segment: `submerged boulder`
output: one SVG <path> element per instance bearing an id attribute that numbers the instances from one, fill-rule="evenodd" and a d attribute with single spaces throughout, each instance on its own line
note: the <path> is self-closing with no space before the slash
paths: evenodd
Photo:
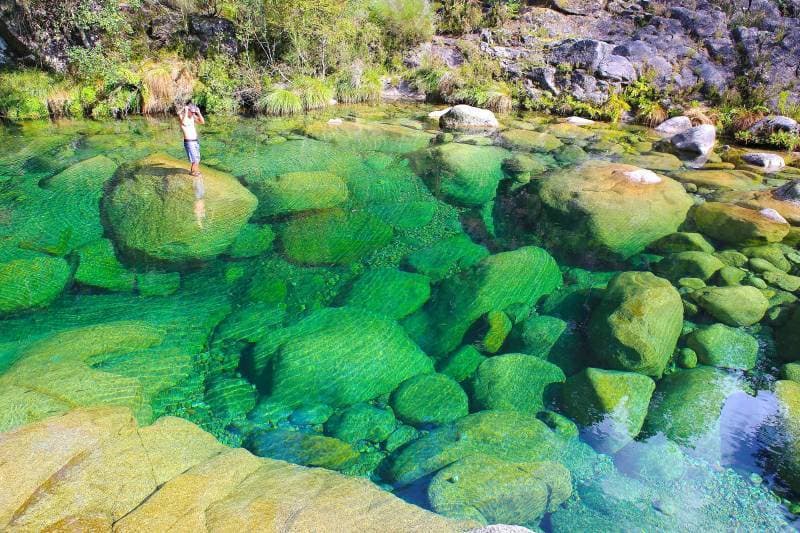
<path id="1" fill-rule="evenodd" d="M 755 210 L 728 203 L 716 202 L 707 202 L 697 208 L 694 214 L 695 221 L 699 230 L 704 234 L 718 240 L 737 245 L 754 245 L 781 241 L 789 232 L 790 226 L 787 221 L 772 209 Z"/>
<path id="2" fill-rule="evenodd" d="M 730 286 L 728 287 L 707 287 L 693 292 L 691 296 L 701 308 L 719 321 L 733 327 L 754 325 L 763 318 L 769 307 L 769 302 L 760 290 L 752 286 Z"/>
<path id="3" fill-rule="evenodd" d="M 449 423 L 468 414 L 468 399 L 466 394 L 459 384 L 448 376 L 441 374 L 423 374 L 411 378 L 402 383 L 392 394 L 390 402 L 398 418 L 404 422 L 413 426 Z"/>
<path id="4" fill-rule="evenodd" d="M 539 195 L 544 206 L 547 223 L 543 229 L 546 235 L 576 255 L 584 256 L 588 250 L 603 257 L 625 259 L 642 251 L 650 243 L 675 232 L 685 219 L 692 201 L 681 185 L 672 179 L 632 166 L 600 161 L 589 161 L 579 166 L 556 173 L 541 180 Z"/>
<path id="5" fill-rule="evenodd" d="M 287 223 L 281 235 L 285 254 L 293 262 L 310 265 L 347 264 L 354 262 L 382 247 L 391 240 L 393 232 L 390 226 L 371 214 L 364 212 L 347 212 L 340 210 L 330 210 L 303 216 L 298 216 Z"/>
<path id="6" fill-rule="evenodd" d="M 390 392 L 409 377 L 434 371 L 432 362 L 406 335 L 395 321 L 361 309 L 344 307 L 320 309 L 291 326 L 272 332 L 256 345 L 249 371 L 262 389 L 268 391 L 270 400 L 289 405 L 316 402 L 336 407 L 355 404 Z"/>
<path id="7" fill-rule="evenodd" d="M 270 429 L 258 431 L 248 437 L 245 447 L 256 455 L 285 461 L 306 466 L 322 467 L 332 470 L 342 470 L 349 466 L 356 461 L 359 455 L 350 445 L 337 439 L 320 435 L 307 434 L 287 429 Z"/>
<path id="8" fill-rule="evenodd" d="M 60 295 L 69 281 L 71 274 L 71 267 L 64 259 L 44 256 L 27 259 L 18 259 L 0 264 L 0 316 L 48 305 Z"/>
<path id="9" fill-rule="evenodd" d="M 355 446 L 359 441 L 380 442 L 386 439 L 395 428 L 396 421 L 390 410 L 381 409 L 365 403 L 358 403 L 335 414 L 325 423 L 325 431 L 334 437 Z"/>
<path id="10" fill-rule="evenodd" d="M 502 141 L 513 149 L 541 153 L 554 152 L 563 146 L 562 142 L 555 136 L 550 134 L 522 129 L 512 129 L 502 132 L 500 137 Z"/>
<path id="11" fill-rule="evenodd" d="M 430 281 L 427 277 L 390 268 L 380 268 L 369 270 L 356 280 L 344 298 L 345 305 L 367 309 L 394 319 L 400 319 L 418 310 L 430 298 Z"/>
<path id="12" fill-rule="evenodd" d="M 442 357 L 458 347 L 468 329 L 479 319 L 491 311 L 502 311 L 514 305 L 531 307 L 543 296 L 550 293 L 561 284 L 561 274 L 555 261 L 544 249 L 533 247 L 524 247 L 510 252 L 505 252 L 488 257 L 469 270 L 444 280 L 436 289 L 431 299 L 424 308 L 404 321 L 404 327 L 426 352 L 435 357 Z"/>
<path id="13" fill-rule="evenodd" d="M 473 266 L 488 256 L 489 252 L 485 247 L 474 243 L 466 234 L 460 234 L 440 241 L 430 246 L 411 253 L 406 259 L 407 265 L 414 271 L 429 277 L 433 281 L 438 281 L 451 275 Z"/>
<path id="14" fill-rule="evenodd" d="M 564 382 L 566 378 L 562 370 L 555 365 L 537 357 L 525 354 L 508 354 L 488 358 L 478 368 L 472 380 L 473 402 L 480 409 L 515 410 L 536 413 L 544 409 L 548 400 L 554 396 L 552 385 Z"/>
<path id="15" fill-rule="evenodd" d="M 571 476 L 568 470 L 560 464 L 551 462 L 518 463 L 504 461 L 480 455 L 460 459 L 437 473 L 428 487 L 428 497 L 432 507 L 436 512 L 451 518 L 477 521 L 483 524 L 507 523 L 532 525 L 547 512 L 554 512 L 572 493 Z"/>
<path id="16" fill-rule="evenodd" d="M 256 208 L 257 199 L 234 178 L 228 174 L 207 168 L 203 168 L 203 194 L 199 194 L 183 162 L 161 154 L 154 155 L 118 170 L 113 184 L 104 200 L 105 214 L 116 243 L 127 251 L 155 259 L 173 262 L 210 259 L 223 252 L 233 242 Z M 204 202 L 204 213 L 199 212 L 197 202 Z"/>
<path id="17" fill-rule="evenodd" d="M 677 280 L 687 277 L 698 278 L 704 281 L 708 280 L 717 272 L 726 266 L 725 264 L 715 256 L 707 252 L 687 251 L 669 255 L 664 260 L 657 264 L 657 269 L 659 273 L 672 280 Z"/>
<path id="18" fill-rule="evenodd" d="M 77 250 L 79 261 L 78 267 L 75 273 L 75 281 L 83 285 L 104 289 L 111 291 L 128 292 L 133 290 L 135 282 L 135 274 L 126 270 L 116 257 L 112 243 L 104 238 L 81 247 Z"/>
<path id="19" fill-rule="evenodd" d="M 301 211 L 337 207 L 346 201 L 349 195 L 346 183 L 342 178 L 329 172 L 292 172 L 277 176 L 274 180 L 255 181 L 250 185 L 259 200 L 258 208 L 256 212 L 258 216 L 268 217 Z"/>
<path id="20" fill-rule="evenodd" d="M 782 441 L 772 448 L 772 460 L 776 465 L 780 479 L 795 491 L 800 491 L 800 384 L 787 380 L 775 382 L 775 395 L 779 402 L 780 408 L 780 425 L 783 437 Z"/>
<path id="21" fill-rule="evenodd" d="M 755 367 L 759 347 L 758 342 L 755 338 L 741 330 L 729 327 L 722 324 L 716 324 L 693 331 L 687 338 L 687 346 L 695 351 L 701 364 L 717 367 L 744 370 L 749 370 Z"/>
<path id="22" fill-rule="evenodd" d="M 776 331 L 776 338 L 779 358 L 785 361 L 791 361 L 800 360 L 800 307 L 797 307 L 787 322 Z"/>
<path id="23" fill-rule="evenodd" d="M 648 272 L 624 272 L 611 279 L 599 305 L 594 309 L 589 326 L 589 338 L 594 352 L 599 361 L 610 368 L 636 372 L 655 377 L 661 376 L 675 348 L 682 329 L 683 313 L 683 304 L 679 293 L 669 282 Z"/>
<path id="24" fill-rule="evenodd" d="M 581 425 L 589 429 L 592 441 L 601 451 L 614 452 L 623 447 L 638 435 L 646 417 L 651 397 L 655 388 L 655 382 L 649 377 L 635 373 L 588 368 L 577 374 L 570 377 L 562 389 L 561 402 L 567 415 Z"/>

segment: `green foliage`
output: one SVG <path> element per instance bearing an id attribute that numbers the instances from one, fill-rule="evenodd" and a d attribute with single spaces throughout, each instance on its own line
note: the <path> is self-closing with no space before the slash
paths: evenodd
<path id="1" fill-rule="evenodd" d="M 480 26 L 483 20 L 483 15 L 481 3 L 477 0 L 442 0 L 439 12 L 439 22 L 438 27 L 440 32 L 458 35 L 472 32 Z"/>
<path id="2" fill-rule="evenodd" d="M 326 80 L 307 76 L 299 76 L 292 81 L 291 86 L 293 92 L 298 95 L 302 103 L 302 107 L 306 110 L 320 109 L 328 106 L 330 101 L 334 95 L 334 90 Z"/>
<path id="3" fill-rule="evenodd" d="M 47 97 L 50 87 L 53 83 L 51 76 L 44 72 L 32 69 L 24 69 L 15 71 L 0 72 L 0 116 L 13 120 L 25 120 L 46 118 L 49 116 L 47 102 Z"/>
<path id="4" fill-rule="evenodd" d="M 257 106 L 258 110 L 265 114 L 277 116 L 291 115 L 302 112 L 304 107 L 302 98 L 297 94 L 291 90 L 286 88 L 276 88 L 258 100 Z"/>
<path id="5" fill-rule="evenodd" d="M 795 120 L 800 120 L 800 101 L 789 101 L 791 94 L 787 91 L 782 91 L 779 96 L 777 103 L 777 109 L 780 115 L 787 116 Z"/>
<path id="6" fill-rule="evenodd" d="M 370 6 L 371 18 L 385 31 L 385 44 L 388 49 L 400 49 L 412 46 L 430 39 L 433 35 L 435 30 L 435 14 L 428 0 L 373 0 Z"/>
<path id="7" fill-rule="evenodd" d="M 233 60 L 223 56 L 219 56 L 212 59 L 208 59 L 201 62 L 198 68 L 198 77 L 200 82 L 194 88 L 194 99 L 197 104 L 203 107 L 209 114 L 234 114 L 239 110 L 239 105 L 235 97 L 236 83 L 230 74 L 233 69 Z"/>
<path id="8" fill-rule="evenodd" d="M 791 132 L 783 131 L 775 131 L 769 135 L 769 136 L 766 140 L 768 144 L 791 152 L 796 150 L 800 145 L 800 135 Z"/>
<path id="9" fill-rule="evenodd" d="M 383 88 L 382 73 L 376 68 L 365 68 L 359 62 L 350 68 L 341 72 L 337 77 L 335 84 L 336 97 L 341 103 L 351 104 L 369 102 L 374 102 L 379 100 Z"/>

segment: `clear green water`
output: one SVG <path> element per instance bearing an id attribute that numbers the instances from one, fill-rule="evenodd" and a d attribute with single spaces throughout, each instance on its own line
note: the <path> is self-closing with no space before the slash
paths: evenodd
<path id="1" fill-rule="evenodd" d="M 326 116 L 289 120 L 211 120 L 201 133 L 206 178 L 203 203 L 185 168 L 177 122 L 165 120 L 6 125 L 0 129 L 0 303 L 0 430 L 8 430 L 77 406 L 126 405 L 143 424 L 167 414 L 194 421 L 231 446 L 243 445 L 258 454 L 367 477 L 409 501 L 457 518 L 520 524 L 551 531 L 618 530 L 784 530 L 793 527 L 777 458 L 785 439 L 778 402 L 771 391 L 779 363 L 768 319 L 745 330 L 759 342 L 757 367 L 749 371 L 721 370 L 664 415 L 690 419 L 689 430 L 666 436 L 654 422 L 619 438 L 619 419 L 629 419 L 625 402 L 613 415 L 563 408 L 563 380 L 597 364 L 602 350 L 587 324 L 615 272 L 653 269 L 654 253 L 625 253 L 626 258 L 582 248 L 589 231 L 566 216 L 543 215 L 538 180 L 575 167 L 586 159 L 629 162 L 675 176 L 686 170 L 651 147 L 657 139 L 642 129 L 551 128 L 551 119 L 533 116 L 506 122 L 517 131 L 551 132 L 559 137 L 467 136 L 441 139 L 425 108 L 338 109 L 346 123 L 329 127 Z M 119 192 L 137 174 L 126 166 L 158 152 L 181 161 L 161 160 L 158 180 Z M 509 366 L 483 364 L 505 354 L 520 354 Z M 671 356 L 665 374 L 685 373 Z M 693 322 L 714 322 L 700 313 Z"/>

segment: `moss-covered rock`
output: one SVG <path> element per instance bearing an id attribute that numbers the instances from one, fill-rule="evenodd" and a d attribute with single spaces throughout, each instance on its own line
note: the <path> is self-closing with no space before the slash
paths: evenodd
<path id="1" fill-rule="evenodd" d="M 472 400 L 479 409 L 514 410 L 536 413 L 544 409 L 547 402 L 555 396 L 554 384 L 565 382 L 565 375 L 560 368 L 537 357 L 524 354 L 508 354 L 489 358 L 481 364 L 471 382 L 473 393 Z"/>
<path id="2" fill-rule="evenodd" d="M 788 380 L 800 383 L 800 363 L 787 363 L 782 365 L 780 375 L 781 379 Z"/>
<path id="3" fill-rule="evenodd" d="M 77 250 L 79 261 L 75 274 L 75 281 L 86 286 L 121 292 L 132 291 L 135 283 L 135 274 L 126 270 L 116 257 L 112 243 L 105 238 L 85 245 Z"/>
<path id="4" fill-rule="evenodd" d="M 579 166 L 555 173 L 541 180 L 539 195 L 545 207 L 547 225 L 543 229 L 548 238 L 575 254 L 585 255 L 587 250 L 602 257 L 617 258 L 628 258 L 644 250 L 648 244 L 676 231 L 683 222 L 693 201 L 680 184 L 669 178 L 650 173 L 646 179 L 639 176 L 649 172 L 637 167 L 599 161 L 589 161 Z"/>
<path id="5" fill-rule="evenodd" d="M 361 441 L 380 442 L 386 439 L 394 430 L 396 421 L 391 411 L 385 409 L 381 409 L 365 403 L 359 403 L 336 413 L 324 424 L 326 433 L 345 442 L 355 445 Z"/>
<path id="6" fill-rule="evenodd" d="M 216 416 L 224 420 L 228 420 L 243 417 L 256 406 L 257 394 L 255 387 L 246 380 L 240 377 L 218 377 L 211 380 L 207 387 L 205 397 L 207 402 Z"/>
<path id="7" fill-rule="evenodd" d="M 136 274 L 136 286 L 139 293 L 143 296 L 167 296 L 173 294 L 179 289 L 181 278 L 179 272 L 160 272 L 151 271 Z"/>
<path id="8" fill-rule="evenodd" d="M 676 280 L 687 277 L 698 278 L 705 281 L 709 280 L 715 273 L 725 267 L 724 263 L 712 254 L 706 252 L 690 251 L 685 252 L 680 252 L 669 255 L 662 261 L 657 264 L 657 269 L 660 274 L 671 280 Z"/>
<path id="9" fill-rule="evenodd" d="M 358 459 L 359 455 L 349 444 L 337 439 L 320 435 L 314 435 L 286 429 L 271 429 L 258 431 L 249 436 L 245 444 L 248 449 L 256 455 L 285 461 L 306 466 L 322 467 L 332 470 L 342 470 L 351 465 Z"/>
<path id="10" fill-rule="evenodd" d="M 800 384 L 793 381 L 780 381 L 775 382 L 775 395 L 779 402 L 780 408 L 780 423 L 784 441 L 777 444 L 772 451 L 772 459 L 776 465 L 780 479 L 794 491 L 800 491 Z"/>
<path id="11" fill-rule="evenodd" d="M 426 177 L 432 191 L 449 202 L 459 205 L 474 207 L 480 206 L 494 199 L 498 185 L 505 177 L 502 167 L 503 161 L 509 157 L 509 151 L 493 146 L 476 146 L 458 143 L 450 143 L 432 148 L 416 162 L 417 172 Z"/>
<path id="12" fill-rule="evenodd" d="M 590 428 L 592 440 L 596 440 L 595 446 L 606 452 L 615 452 L 624 446 L 639 434 L 645 419 L 652 394 L 655 389 L 655 382 L 649 377 L 635 373 L 588 368 L 568 379 L 562 389 L 561 402 L 567 415 L 584 427 Z"/>
<path id="13" fill-rule="evenodd" d="M 68 263 L 60 258 L 41 256 L 30 259 L 18 259 L 0 264 L 0 315 L 13 313 L 48 305 L 59 296 L 69 282 L 71 274 L 71 269 Z"/>
<path id="14" fill-rule="evenodd" d="M 466 394 L 456 381 L 443 374 L 425 374 L 413 377 L 405 381 L 391 394 L 391 405 L 398 418 L 404 422 L 413 426 L 449 423 L 468 414 L 468 399 Z"/>
<path id="15" fill-rule="evenodd" d="M 677 178 L 682 182 L 717 190 L 750 191 L 757 190 L 763 187 L 760 177 L 756 174 L 750 172 L 730 170 L 687 170 L 676 174 Z"/>
<path id="16" fill-rule="evenodd" d="M 370 269 L 356 280 L 344 298 L 344 304 L 353 307 L 360 307 L 396 319 L 402 318 L 418 310 L 430 298 L 430 281 L 427 277 L 390 268 Z"/>
<path id="17" fill-rule="evenodd" d="M 780 270 L 784 272 L 789 272 L 792 265 L 785 255 L 783 245 L 773 244 L 757 246 L 743 248 L 741 252 L 749 258 L 755 258 L 762 259 L 767 261 Z"/>
<path id="18" fill-rule="evenodd" d="M 794 310 L 786 324 L 777 329 L 776 336 L 778 356 L 784 361 L 791 361 L 800 360 L 800 306 Z"/>
<path id="19" fill-rule="evenodd" d="M 737 267 L 731 266 L 725 266 L 717 272 L 715 279 L 718 285 L 725 286 L 735 286 L 740 285 L 743 280 L 747 277 L 747 271 Z"/>
<path id="20" fill-rule="evenodd" d="M 388 480 L 404 486 L 441 469 L 464 457 L 481 454 L 505 461 L 518 462 L 557 461 L 563 454 L 566 440 L 552 431 L 533 414 L 513 411 L 484 411 L 467 416 L 433 431 L 403 448 L 389 458 L 385 473 Z"/>
<path id="21" fill-rule="evenodd" d="M 458 382 L 462 382 L 472 376 L 482 362 L 488 359 L 475 348 L 471 345 L 467 345 L 456 351 L 440 362 L 437 366 L 439 372 L 449 376 Z"/>
<path id="22" fill-rule="evenodd" d="M 361 309 L 344 307 L 335 309 L 327 308 L 316 311 L 291 326 L 271 332 L 256 346 L 250 371 L 261 386 L 268 391 L 273 401 L 291 405 L 298 405 L 308 402 L 320 402 L 336 407 L 350 405 L 371 399 L 394 390 L 398 384 L 415 375 L 433 371 L 432 362 L 406 335 L 395 321 Z"/>
<path id="23" fill-rule="evenodd" d="M 440 241 L 428 247 L 415 251 L 406 258 L 407 265 L 415 271 L 429 277 L 435 282 L 475 265 L 489 255 L 488 249 L 475 243 L 466 234 L 460 234 Z"/>
<path id="24" fill-rule="evenodd" d="M 697 208 L 694 213 L 694 218 L 699 230 L 704 234 L 718 240 L 737 245 L 754 245 L 781 241 L 789 232 L 790 226 L 786 221 L 779 217 L 770 216 L 764 212 L 739 206 L 734 204 L 718 202 L 706 202 Z"/>
<path id="25" fill-rule="evenodd" d="M 501 132 L 501 138 L 502 142 L 514 149 L 527 151 L 544 153 L 556 151 L 563 145 L 559 138 L 551 134 L 521 129 L 512 129 Z"/>
<path id="26" fill-rule="evenodd" d="M 486 353 L 491 354 L 497 353 L 502 347 L 513 327 L 513 323 L 506 313 L 496 310 L 488 312 L 485 318 L 486 326 L 486 332 L 480 342 L 481 349 Z"/>
<path id="27" fill-rule="evenodd" d="M 704 437 L 717 431 L 719 418 L 726 399 L 738 389 L 736 381 L 723 371 L 708 366 L 700 366 L 693 369 L 679 371 L 664 377 L 658 384 L 652 399 L 643 430 L 648 434 L 664 433 L 668 438 L 680 444 L 692 445 L 701 441 Z"/>
<path id="28" fill-rule="evenodd" d="M 512 463 L 485 456 L 478 455 L 462 459 L 445 468 L 435 475 L 428 488 L 428 498 L 435 512 L 452 518 L 477 521 L 483 524 L 524 524 L 533 526 L 547 512 L 554 512 L 572 493 L 570 472 L 560 464 L 551 462 L 527 463 Z"/>
<path id="29" fill-rule="evenodd" d="M 525 247 L 509 252 L 505 252 L 488 257 L 469 270 L 443 281 L 436 289 L 431 300 L 420 312 L 409 317 L 404 325 L 418 343 L 432 356 L 441 357 L 458 347 L 467 331 L 474 322 L 490 311 L 504 310 L 513 305 L 533 306 L 541 297 L 551 292 L 561 284 L 561 274 L 555 261 L 545 250 L 534 247 Z"/>
<path id="30" fill-rule="evenodd" d="M 115 176 L 115 181 L 104 201 L 105 214 L 116 243 L 126 250 L 162 261 L 181 261 L 212 258 L 221 253 L 233 242 L 256 208 L 258 200 L 234 178 L 222 172 L 203 168 L 204 195 L 202 200 L 197 199 L 193 180 L 182 162 L 164 155 L 154 155 L 129 166 L 121 167 Z M 203 213 L 196 212 L 200 201 L 204 202 Z"/>
<path id="31" fill-rule="evenodd" d="M 280 175 L 272 180 L 259 180 L 249 184 L 259 201 L 256 215 L 260 217 L 271 217 L 301 211 L 330 208 L 339 206 L 347 200 L 349 195 L 346 183 L 342 178 L 332 173 L 323 171 L 319 172 L 292 172 Z"/>
<path id="32" fill-rule="evenodd" d="M 276 235 L 270 226 L 266 225 L 246 224 L 239 233 L 236 238 L 227 251 L 228 255 L 233 258 L 246 258 L 258 256 L 270 250 Z"/>
<path id="33" fill-rule="evenodd" d="M 744 370 L 749 370 L 755 367 L 759 346 L 756 339 L 742 330 L 729 327 L 722 324 L 715 324 L 707 327 L 696 329 L 686 339 L 687 345 L 696 352 L 699 361 L 703 364 L 717 367 Z"/>
<path id="34" fill-rule="evenodd" d="M 596 358 L 610 368 L 636 372 L 655 377 L 661 376 L 674 350 L 683 325 L 683 306 L 680 295 L 670 283 L 648 272 L 624 272 L 612 279 L 600 303 L 593 311 L 589 327 L 589 338 Z"/>
<path id="35" fill-rule="evenodd" d="M 303 216 L 298 216 L 287 223 L 281 235 L 284 252 L 289 260 L 298 263 L 312 265 L 339 264 L 350 264 L 384 246 L 391 240 L 393 232 L 392 227 L 366 212 L 347 212 L 339 210 L 330 210 Z"/>
<path id="36" fill-rule="evenodd" d="M 763 318 L 769 306 L 769 302 L 760 290 L 752 286 L 732 286 L 728 287 L 709 287 L 693 292 L 692 297 L 697 304 L 706 312 L 719 321 L 733 327 L 754 325 Z"/>
<path id="37" fill-rule="evenodd" d="M 663 254 L 670 254 L 684 252 L 699 252 L 714 253 L 714 247 L 699 233 L 681 232 L 677 232 L 659 239 L 648 247 L 655 252 Z"/>
<path id="38" fill-rule="evenodd" d="M 400 425 L 389 435 L 384 444 L 384 448 L 390 453 L 400 448 L 411 441 L 416 440 L 419 436 L 419 431 L 411 426 L 405 425 Z"/>

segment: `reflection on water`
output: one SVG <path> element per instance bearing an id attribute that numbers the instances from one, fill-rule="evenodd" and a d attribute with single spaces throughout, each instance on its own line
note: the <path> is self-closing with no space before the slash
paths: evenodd
<path id="1" fill-rule="evenodd" d="M 773 330 L 796 299 L 788 289 L 771 293 L 773 315 L 739 331 L 759 340 L 757 354 L 727 343 L 733 333 L 692 333 L 718 320 L 700 295 L 706 286 L 724 285 L 713 251 L 742 268 L 757 254 L 781 265 L 789 249 L 749 251 L 751 259 L 681 223 L 692 205 L 745 179 L 719 160 L 715 170 L 689 171 L 645 129 L 568 125 L 533 116 L 509 119 L 502 134 L 445 136 L 426 118 L 427 108 L 339 109 L 346 121 L 329 123 L 329 115 L 296 119 L 210 121 L 205 132 L 203 177 L 189 180 L 175 124 L 155 120 L 5 125 L 0 134 L 0 430 L 9 430 L 80 406 L 127 405 L 142 424 L 170 414 L 190 419 L 230 446 L 247 446 L 253 453 L 366 477 L 412 502 L 452 517 L 524 525 L 549 531 L 710 530 L 776 531 L 790 527 L 792 429 L 784 417 L 794 389 L 772 393 L 779 363 Z M 641 174 L 621 164 L 641 165 L 671 178 L 628 179 Z M 771 185 L 747 174 L 747 190 Z M 655 276 L 618 272 L 654 270 Z M 663 239 L 679 228 L 692 230 Z"/>

